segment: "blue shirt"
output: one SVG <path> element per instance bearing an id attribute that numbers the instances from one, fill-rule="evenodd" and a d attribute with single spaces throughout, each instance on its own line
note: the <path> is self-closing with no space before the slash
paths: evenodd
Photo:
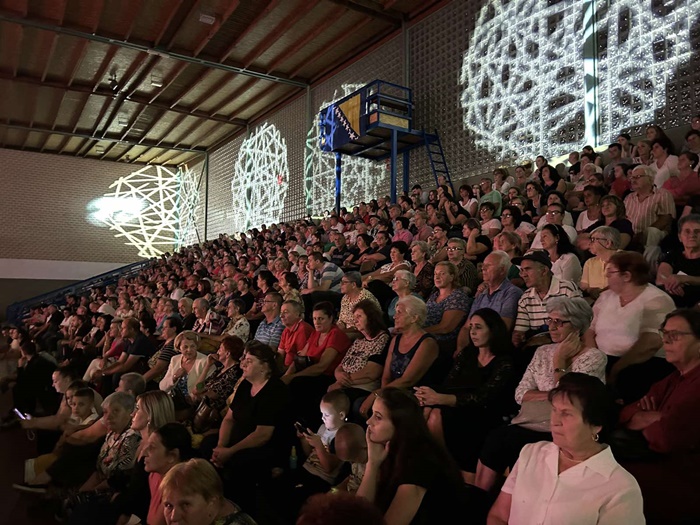
<path id="1" fill-rule="evenodd" d="M 275 352 L 278 348 L 284 327 L 280 317 L 278 315 L 272 322 L 268 323 L 264 317 L 256 331 L 254 339 L 264 344 L 270 346 Z"/>
<path id="2" fill-rule="evenodd" d="M 501 317 L 516 320 L 518 308 L 518 303 L 523 291 L 507 279 L 505 279 L 493 294 L 489 294 L 488 288 L 483 292 L 476 296 L 469 312 L 469 318 L 478 310 L 484 308 L 489 308 L 497 312 Z"/>

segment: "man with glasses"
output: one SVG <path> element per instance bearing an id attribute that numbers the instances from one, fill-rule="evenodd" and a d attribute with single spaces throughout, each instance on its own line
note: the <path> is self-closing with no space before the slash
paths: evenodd
<path id="1" fill-rule="evenodd" d="M 259 325 L 255 334 L 254 339 L 270 347 L 273 351 L 278 352 L 278 349 L 282 333 L 285 327 L 280 317 L 280 313 L 283 300 L 282 296 L 276 292 L 268 292 L 263 299 L 261 312 L 264 316 Z"/>
<path id="2" fill-rule="evenodd" d="M 478 272 L 474 264 L 466 258 L 466 243 L 463 239 L 457 238 L 449 238 L 447 245 L 447 257 L 448 261 L 455 265 L 457 269 L 457 274 L 454 280 L 453 284 L 455 288 L 466 288 L 469 295 L 473 295 L 476 290 L 478 282 Z"/>
<path id="3" fill-rule="evenodd" d="M 480 187 L 482 192 L 482 196 L 479 202 L 480 205 L 486 202 L 492 203 L 496 209 L 494 216 L 500 216 L 502 207 L 502 196 L 500 192 L 493 188 L 493 181 L 485 176 L 480 182 Z"/>
<path id="4" fill-rule="evenodd" d="M 653 268 L 656 264 L 661 253 L 658 245 L 666 236 L 670 230 L 673 220 L 676 216 L 676 209 L 671 193 L 664 189 L 654 187 L 654 172 L 649 166 L 637 166 L 629 178 L 631 185 L 632 193 L 627 196 L 624 201 L 628 219 L 631 221 L 635 235 L 634 239 L 636 243 L 644 246 L 644 257 Z"/>
<path id="5" fill-rule="evenodd" d="M 561 203 L 555 202 L 548 205 L 547 210 L 544 215 L 544 218 L 548 224 L 559 225 L 565 230 L 572 243 L 575 243 L 578 234 L 575 228 L 571 226 L 563 224 L 565 213 L 564 207 Z M 542 250 L 541 235 L 541 227 L 532 242 L 531 249 L 536 250 Z"/>
<path id="6" fill-rule="evenodd" d="M 525 283 L 527 289 L 518 302 L 517 317 L 512 338 L 513 344 L 517 347 L 527 342 L 542 344 L 548 343 L 548 337 L 542 336 L 549 330 L 546 321 L 548 315 L 546 309 L 547 300 L 553 297 L 581 297 L 581 291 L 575 284 L 569 281 L 561 281 L 551 273 L 552 264 L 547 253 L 539 250 L 530 252 L 522 257 L 514 258 L 512 262 L 520 267 L 520 274 Z"/>

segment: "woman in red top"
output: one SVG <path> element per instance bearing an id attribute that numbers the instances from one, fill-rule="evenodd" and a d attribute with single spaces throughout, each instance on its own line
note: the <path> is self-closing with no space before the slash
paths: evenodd
<path id="1" fill-rule="evenodd" d="M 297 412 L 297 417 L 303 421 L 309 428 L 314 428 L 316 420 L 320 426 L 320 419 L 318 408 L 321 399 L 331 384 L 335 381 L 334 372 L 348 349 L 351 343 L 345 333 L 336 326 L 336 311 L 330 302 L 325 301 L 315 304 L 313 310 L 313 323 L 315 328 L 304 347 L 295 357 L 293 362 L 282 377 L 282 381 L 289 385 L 294 408 Z"/>

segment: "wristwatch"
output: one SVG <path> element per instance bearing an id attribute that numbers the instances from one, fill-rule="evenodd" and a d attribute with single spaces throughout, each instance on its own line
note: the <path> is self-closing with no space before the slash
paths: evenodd
<path id="1" fill-rule="evenodd" d="M 566 368 L 554 368 L 554 372 L 557 373 L 565 374 L 569 372 L 570 372 L 570 370 Z"/>

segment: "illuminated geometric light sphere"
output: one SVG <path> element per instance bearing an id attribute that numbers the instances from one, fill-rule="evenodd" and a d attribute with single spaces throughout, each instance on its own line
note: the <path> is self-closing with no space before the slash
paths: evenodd
<path id="1" fill-rule="evenodd" d="M 550 155 L 550 146 L 558 142 L 562 148 L 561 131 L 563 127 L 572 126 L 576 118 L 582 118 L 585 92 L 583 69 L 583 27 L 581 20 L 582 1 L 550 2 L 543 0 L 492 0 L 480 11 L 468 50 L 464 56 L 460 80 L 464 87 L 460 104 L 464 109 L 464 126 L 473 133 L 477 146 L 506 157 Z M 575 144 L 564 142 L 568 148 Z M 547 21 L 556 21 L 551 26 Z"/>
<path id="2" fill-rule="evenodd" d="M 307 134 L 305 164 L 305 180 L 306 202 L 307 208 L 313 213 L 320 213 L 324 210 L 335 208 L 335 154 L 331 152 L 321 152 L 319 145 L 319 115 L 322 109 L 364 86 L 364 82 L 357 84 L 345 84 L 341 85 L 342 93 L 335 91 L 332 100 L 323 102 L 317 112 L 312 126 Z M 341 206 L 351 207 L 362 201 L 368 201 L 377 197 L 382 184 L 386 184 L 387 178 L 387 169 L 384 163 L 347 155 L 343 155 L 341 161 Z"/>
<path id="3" fill-rule="evenodd" d="M 242 143 L 235 166 L 231 187 L 233 199 L 233 232 L 244 232 L 253 227 L 278 222 L 284 208 L 288 189 L 289 173 L 286 142 L 276 127 L 266 122 L 259 127 Z"/>
<path id="4" fill-rule="evenodd" d="M 118 232 L 115 236 L 127 239 L 125 244 L 137 247 L 139 256 L 147 258 L 158 256 L 163 253 L 195 242 L 196 237 L 195 216 L 199 198 L 195 173 L 190 170 L 173 171 L 162 166 L 148 165 L 125 177 L 121 177 L 109 186 L 114 190 L 107 193 L 102 198 L 92 201 L 89 206 L 89 221 L 101 223 Z"/>

